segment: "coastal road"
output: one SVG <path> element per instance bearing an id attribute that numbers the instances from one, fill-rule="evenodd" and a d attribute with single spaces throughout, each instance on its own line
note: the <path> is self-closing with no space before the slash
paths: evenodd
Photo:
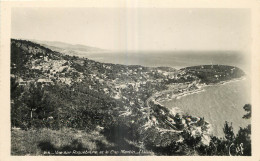
<path id="1" fill-rule="evenodd" d="M 153 100 L 154 99 L 155 101 L 157 96 L 158 97 L 164 94 L 168 93 L 173 92 L 179 88 L 177 87 L 173 88 L 175 89 L 170 89 L 162 91 L 158 93 L 156 93 L 148 98 L 145 103 L 146 106 L 149 107 L 150 107 L 149 102 Z"/>

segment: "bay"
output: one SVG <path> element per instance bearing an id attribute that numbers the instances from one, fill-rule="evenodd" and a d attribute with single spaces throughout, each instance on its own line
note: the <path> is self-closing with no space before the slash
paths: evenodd
<path id="1" fill-rule="evenodd" d="M 220 85 L 216 85 L 204 87 L 204 91 L 197 93 L 188 95 L 178 98 L 178 97 L 173 99 L 162 102 L 162 104 L 169 108 L 173 108 L 177 107 L 184 113 L 191 114 L 189 115 L 200 117 L 204 117 L 206 121 L 210 123 L 212 127 L 212 134 L 220 137 L 224 137 L 223 129 L 225 121 L 231 122 L 236 134 L 240 127 L 246 127 L 250 122 L 250 120 L 241 118 L 247 113 L 243 108 L 244 105 L 251 102 L 250 98 L 250 82 L 249 78 L 244 80 L 240 80 Z"/>

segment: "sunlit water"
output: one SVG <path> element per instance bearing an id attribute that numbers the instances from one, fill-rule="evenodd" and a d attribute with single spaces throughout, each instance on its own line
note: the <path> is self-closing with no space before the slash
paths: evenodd
<path id="1" fill-rule="evenodd" d="M 94 60 L 107 63 L 121 64 L 130 65 L 141 65 L 151 67 L 165 66 L 177 68 L 177 69 L 190 66 L 201 65 L 211 64 L 230 65 L 239 67 L 244 70 L 248 71 L 248 59 L 247 61 L 248 55 L 234 52 L 225 52 L 221 51 L 219 52 L 215 51 L 209 52 L 211 51 L 205 51 L 201 52 L 197 51 L 196 52 L 192 51 L 185 51 L 161 52 L 112 52 L 96 53 L 92 53 L 84 54 L 84 57 Z"/>
<path id="2" fill-rule="evenodd" d="M 204 87 L 205 91 L 198 93 L 185 96 L 178 99 L 173 99 L 168 101 L 164 101 L 162 104 L 169 108 L 173 108 L 176 107 L 180 108 L 183 113 L 187 113 L 193 116 L 204 117 L 212 126 L 213 130 L 213 134 L 217 136 L 223 136 L 223 126 L 226 120 L 233 125 L 235 134 L 238 131 L 239 127 L 246 127 L 250 122 L 250 120 L 242 119 L 242 118 L 246 113 L 243 107 L 245 104 L 250 103 L 250 80 L 243 80 L 228 83 L 227 84 Z"/>
<path id="3" fill-rule="evenodd" d="M 163 66 L 167 66 L 177 68 L 177 69 L 189 66 L 211 64 L 218 64 L 235 66 L 240 68 L 246 72 L 247 76 L 247 80 L 238 81 L 220 85 L 205 87 L 205 91 L 195 94 L 190 95 L 164 102 L 164 103 L 168 108 L 179 107 L 184 113 L 188 113 L 194 116 L 203 117 L 213 126 L 213 134 L 219 136 L 223 136 L 223 126 L 225 121 L 232 122 L 235 132 L 237 132 L 239 128 L 247 126 L 250 122 L 250 120 L 241 119 L 246 112 L 242 109 L 245 104 L 250 103 L 250 82 L 249 78 L 250 74 L 249 62 L 246 58 L 251 57 L 244 54 L 240 54 L 235 52 L 218 52 L 214 51 L 200 52 L 190 52 L 186 51 L 184 52 L 150 52 L 134 53 L 128 52 L 108 53 L 110 52 L 102 53 L 97 53 L 85 55 L 85 57 L 98 61 L 108 63 L 131 65 L 141 65 L 150 67 Z"/>

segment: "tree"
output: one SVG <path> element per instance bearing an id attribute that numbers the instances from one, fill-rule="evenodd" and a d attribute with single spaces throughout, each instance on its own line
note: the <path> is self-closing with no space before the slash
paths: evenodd
<path id="1" fill-rule="evenodd" d="M 223 131 L 225 135 L 225 137 L 226 139 L 231 142 L 234 141 L 234 137 L 235 137 L 233 130 L 232 123 L 229 125 L 227 121 L 225 121 L 224 128 L 223 127 Z"/>
<path id="2" fill-rule="evenodd" d="M 236 136 L 234 136 L 232 124 L 229 126 L 227 122 L 226 122 L 224 126 L 224 131 L 226 139 L 229 141 L 229 154 L 232 155 L 237 155 L 250 156 L 251 154 L 251 126 L 250 123 L 247 127 L 243 128 L 240 127 L 240 128 Z M 251 105 L 249 104 L 247 104 L 243 107 L 246 112 L 247 110 L 247 114 L 246 114 L 242 117 L 245 119 L 250 119 L 251 117 Z"/>
<path id="3" fill-rule="evenodd" d="M 17 81 L 17 78 L 11 77 L 10 83 L 11 93 L 11 126 L 14 127 L 12 126 L 18 127 L 22 125 L 22 109 L 21 94 L 23 91 L 22 87 L 20 87 Z"/>
<path id="4" fill-rule="evenodd" d="M 235 142 L 238 146 L 239 144 L 241 154 L 239 155 L 250 156 L 251 156 L 251 125 L 249 124 L 248 126 L 244 128 L 240 128 L 236 137 Z M 247 114 L 246 114 L 242 117 L 245 119 L 250 119 L 251 117 L 251 104 L 247 104 L 243 107 L 246 112 L 247 110 Z"/>
<path id="5" fill-rule="evenodd" d="M 241 154 L 239 155 L 250 156 L 251 154 L 251 125 L 248 125 L 248 126 L 244 128 L 240 128 L 240 130 L 239 130 L 235 140 L 235 144 L 239 146 L 237 147 L 240 147 L 240 152 Z"/>
<path id="6" fill-rule="evenodd" d="M 29 112 L 29 126 L 43 126 L 43 120 L 45 120 L 49 117 L 51 116 L 51 115 L 54 111 L 54 109 L 52 105 L 51 100 L 44 90 L 43 87 L 34 83 L 30 84 L 26 91 L 25 91 L 23 99 L 24 103 L 27 107 L 29 111 L 27 111 L 27 117 Z"/>
<path id="7" fill-rule="evenodd" d="M 251 117 L 251 104 L 245 104 L 243 108 L 244 108 L 245 111 L 247 111 L 247 115 L 246 113 L 243 117 L 245 119 L 250 119 Z"/>

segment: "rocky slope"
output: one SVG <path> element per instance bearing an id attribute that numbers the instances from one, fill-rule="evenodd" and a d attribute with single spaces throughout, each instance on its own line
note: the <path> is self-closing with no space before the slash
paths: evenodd
<path id="1" fill-rule="evenodd" d="M 154 68 L 135 65 L 129 66 L 114 64 L 102 63 L 79 57 L 66 55 L 52 50 L 35 43 L 28 41 L 11 39 L 11 89 L 12 107 L 11 116 L 12 126 L 24 128 L 36 128 L 46 127 L 55 129 L 59 129 L 63 127 L 92 130 L 98 128 L 102 129 L 103 134 L 118 144 L 121 142 L 135 142 L 135 148 L 152 149 L 166 147 L 176 144 L 188 145 L 187 141 L 196 143 L 196 146 L 209 144 L 210 140 L 210 125 L 202 118 L 198 118 L 187 115 L 183 116 L 166 108 L 154 100 L 149 100 L 154 94 L 167 89 L 175 85 L 187 85 L 186 90 L 193 90 L 196 85 L 201 83 L 205 84 L 214 83 L 243 76 L 243 72 L 239 68 L 224 66 L 203 66 L 193 67 L 177 70 L 168 67 Z"/>

